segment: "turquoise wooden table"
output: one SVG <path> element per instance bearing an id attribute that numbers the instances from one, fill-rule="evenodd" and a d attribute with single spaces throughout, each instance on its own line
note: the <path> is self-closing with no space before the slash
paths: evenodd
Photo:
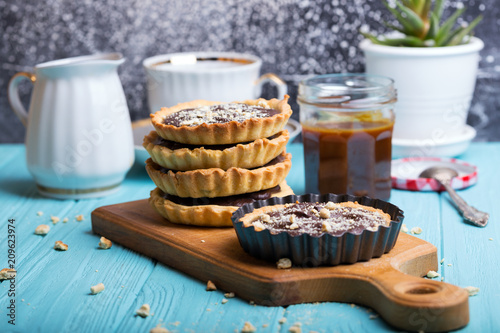
<path id="1" fill-rule="evenodd" d="M 19 272 L 15 282 L 4 281 L 0 286 L 0 332 L 148 332 L 159 324 L 173 332 L 239 332 L 248 321 L 260 332 L 288 332 L 300 323 L 302 332 L 389 332 L 394 330 L 370 309 L 355 305 L 329 302 L 278 307 L 257 306 L 237 298 L 230 298 L 223 304 L 224 291 L 206 292 L 206 282 L 199 281 L 117 244 L 108 250 L 98 250 L 99 237 L 91 232 L 90 214 L 96 207 L 147 198 L 154 185 L 140 164 L 135 164 L 118 193 L 101 199 L 79 200 L 51 200 L 39 195 L 26 167 L 24 145 L 0 145 L 0 268 L 8 267 L 8 239 L 9 225 L 15 225 L 15 269 Z M 437 246 L 439 259 L 445 258 L 438 271 L 446 282 L 462 287 L 471 286 L 480 288 L 478 295 L 469 298 L 470 323 L 459 332 L 500 332 L 500 226 L 498 222 L 500 215 L 499 197 L 500 193 L 500 143 L 475 143 L 460 158 L 478 166 L 480 179 L 476 185 L 459 192 L 463 197 L 477 207 L 490 213 L 490 222 L 486 228 L 478 228 L 464 223 L 445 194 L 393 190 L 390 201 L 405 210 L 405 222 L 409 229 L 419 226 L 423 231 L 419 237 Z M 297 194 L 304 193 L 303 152 L 300 144 L 289 144 L 288 149 L 293 155 L 293 167 L 287 179 L 288 183 Z M 151 306 L 151 316 L 144 318 L 135 315 L 136 310 L 145 302 Z M 33 234 L 38 224 L 49 224 L 52 230 L 44 237 Z M 70 246 L 68 251 L 60 252 L 53 249 L 56 240 L 62 240 Z M 90 295 L 90 287 L 102 282 L 106 289 L 98 295 Z M 15 303 L 15 326 L 9 323 L 12 306 L 12 299 Z M 57 224 L 51 223 L 51 215 L 61 218 Z M 80 222 L 75 217 L 80 215 L 84 217 Z M 431 313 L 426 320 L 433 320 Z"/>

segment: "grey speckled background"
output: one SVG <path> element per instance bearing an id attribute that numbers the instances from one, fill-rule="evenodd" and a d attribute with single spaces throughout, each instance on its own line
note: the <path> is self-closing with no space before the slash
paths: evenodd
<path id="1" fill-rule="evenodd" d="M 54 0 L 0 1 L 0 142 L 20 142 L 24 140 L 25 130 L 8 105 L 6 90 L 10 77 L 19 71 L 29 71 L 32 65 L 55 59 L 101 52 L 121 52 L 128 59 L 119 69 L 132 119 L 147 117 L 145 78 L 141 63 L 144 58 L 159 54 L 186 51 L 230 51 L 252 53 L 263 58 L 264 64 L 262 72 L 275 72 L 287 81 L 293 102 L 294 118 L 298 118 L 298 108 L 295 102 L 297 84 L 303 77 L 314 74 L 364 71 L 363 56 L 357 46 L 362 37 L 357 33 L 364 24 L 382 31 L 381 20 L 388 17 L 380 0 L 211 0 L 178 0 L 162 1 L 140 0 L 119 0 L 101 1 L 87 0 L 68 2 Z M 476 35 L 485 41 L 475 94 L 468 122 L 478 130 L 476 141 L 500 141 L 500 131 L 495 131 L 500 124 L 500 9 L 497 0 L 462 1 L 468 8 L 465 18 L 468 22 L 479 13 L 484 14 L 484 20 L 476 30 Z M 28 106 L 31 86 L 27 83 L 21 87 L 22 98 Z M 461 1 L 447 1 L 448 8 L 461 5 Z"/>

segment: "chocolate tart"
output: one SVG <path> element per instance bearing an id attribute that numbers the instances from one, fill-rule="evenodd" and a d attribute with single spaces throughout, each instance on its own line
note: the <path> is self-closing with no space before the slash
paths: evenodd
<path id="1" fill-rule="evenodd" d="M 146 169 L 150 177 L 157 186 L 164 192 L 175 196 L 195 198 L 210 197 L 208 198 L 234 195 L 259 191 L 265 189 L 271 188 L 282 182 L 286 177 L 291 167 L 291 155 L 284 152 L 262 167 L 251 169 L 237 168 L 233 167 L 226 170 L 218 168 L 204 169 L 200 169 L 189 171 L 178 171 L 168 170 L 153 162 L 151 158 L 146 161 Z"/>
<path id="2" fill-rule="evenodd" d="M 269 100 L 261 99 L 229 103 L 224 103 L 200 100 L 184 103 L 168 108 L 163 108 L 151 116 L 153 125 L 160 136 L 166 140 L 193 145 L 211 145 L 230 144 L 253 141 L 257 139 L 269 137 L 283 130 L 284 127 L 292 113 L 291 109 L 288 103 L 289 95 L 282 100 L 273 99 Z"/>
<path id="3" fill-rule="evenodd" d="M 404 216 L 402 211 L 396 206 L 381 200 L 358 196 L 327 194 L 323 195 L 315 194 L 308 194 L 298 196 L 294 195 L 280 198 L 272 198 L 244 205 L 233 213 L 232 219 L 240 244 L 246 252 L 255 257 L 272 261 L 277 261 L 282 258 L 289 258 L 295 266 L 310 266 L 350 264 L 360 261 L 366 261 L 390 251 L 396 243 Z M 367 206 L 363 213 L 368 216 L 373 214 L 380 224 L 367 224 L 368 228 L 360 227 L 352 228 L 348 231 L 337 228 L 324 228 L 320 223 L 319 231 L 306 228 L 290 228 L 292 223 L 287 227 L 282 224 L 279 228 L 269 228 L 263 223 L 255 223 L 254 218 L 258 216 L 271 223 L 275 223 L 274 217 L 267 218 L 270 212 L 289 205 L 292 212 L 296 203 L 305 203 L 313 205 L 320 203 L 331 203 L 332 207 L 339 207 L 345 210 L 345 224 L 357 222 L 357 218 L 352 215 L 349 207 Z M 338 214 L 333 213 L 336 219 Z M 316 223 L 311 218 L 311 223 Z"/>
<path id="4" fill-rule="evenodd" d="M 286 129 L 268 138 L 258 139 L 254 141 L 240 144 L 230 145 L 207 145 L 203 146 L 182 144 L 166 140 L 161 137 L 154 131 L 144 137 L 143 146 L 148 152 L 154 162 L 165 168 L 174 170 L 185 171 L 199 169 L 219 168 L 225 170 L 234 167 L 250 169 L 267 164 L 269 162 L 284 151 L 290 135 Z"/>
<path id="5" fill-rule="evenodd" d="M 271 189 L 229 197 L 207 198 L 198 198 L 200 199 L 174 197 L 167 195 L 158 188 L 152 191 L 149 200 L 150 205 L 161 215 L 170 222 L 178 224 L 192 225 L 210 227 L 231 227 L 232 223 L 231 219 L 232 213 L 244 204 L 254 202 L 259 199 L 285 196 L 293 194 L 291 188 L 284 181 L 277 186 Z"/>

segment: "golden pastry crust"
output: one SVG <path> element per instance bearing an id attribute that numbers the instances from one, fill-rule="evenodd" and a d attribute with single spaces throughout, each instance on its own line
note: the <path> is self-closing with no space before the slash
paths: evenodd
<path id="1" fill-rule="evenodd" d="M 231 121 L 223 123 L 208 124 L 204 123 L 194 126 L 180 126 L 180 127 L 164 124 L 164 117 L 185 109 L 222 104 L 219 102 L 200 100 L 184 103 L 168 108 L 163 108 L 159 111 L 151 115 L 153 125 L 160 136 L 167 140 L 181 143 L 197 145 L 206 145 L 229 144 L 254 141 L 256 139 L 269 137 L 283 130 L 283 129 L 292 113 L 292 110 L 288 103 L 289 96 L 287 94 L 283 100 L 272 99 L 268 100 L 263 99 L 249 100 L 233 103 L 240 103 L 268 108 L 277 110 L 280 112 L 270 117 L 262 118 L 253 118 L 242 121 L 244 122 Z"/>
<path id="2" fill-rule="evenodd" d="M 162 216 L 170 222 L 178 224 L 192 225 L 208 227 L 229 227 L 233 225 L 231 219 L 232 213 L 240 207 L 234 206 L 204 205 L 194 206 L 187 206 L 175 203 L 164 198 L 160 189 L 156 188 L 151 193 L 149 200 L 150 205 Z M 294 194 L 292 190 L 284 181 L 279 184 L 281 189 L 280 191 L 271 195 L 273 197 L 281 197 Z"/>
<path id="3" fill-rule="evenodd" d="M 157 186 L 164 192 L 175 196 L 196 198 L 207 197 L 217 197 L 235 195 L 245 193 L 256 192 L 265 189 L 271 188 L 282 182 L 286 177 L 291 167 L 291 155 L 284 152 L 276 158 L 283 158 L 282 162 L 253 169 L 245 169 L 232 167 L 227 170 L 223 170 L 219 168 L 203 169 L 188 171 L 179 171 L 175 172 L 171 170 L 163 172 L 160 166 L 155 163 L 150 158 L 146 162 L 146 169 L 150 177 Z"/>
<path id="4" fill-rule="evenodd" d="M 234 167 L 249 169 L 264 165 L 283 152 L 289 139 L 289 134 L 287 129 L 278 133 L 279 136 L 272 139 L 263 138 L 244 144 L 238 144 L 222 150 L 208 149 L 201 147 L 193 149 L 183 148 L 173 150 L 165 146 L 156 144 L 159 138 L 158 134 L 154 131 L 145 136 L 143 146 L 148 152 L 154 162 L 168 169 L 183 171 L 199 169 L 219 168 L 225 170 Z"/>

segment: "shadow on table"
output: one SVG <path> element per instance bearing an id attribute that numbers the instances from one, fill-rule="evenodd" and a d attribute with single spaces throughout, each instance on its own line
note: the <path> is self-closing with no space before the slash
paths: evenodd
<path id="1" fill-rule="evenodd" d="M 22 197 L 42 197 L 37 193 L 36 185 L 33 179 L 23 178 L 9 178 L 0 180 L 0 194 L 4 193 L 10 195 Z"/>

